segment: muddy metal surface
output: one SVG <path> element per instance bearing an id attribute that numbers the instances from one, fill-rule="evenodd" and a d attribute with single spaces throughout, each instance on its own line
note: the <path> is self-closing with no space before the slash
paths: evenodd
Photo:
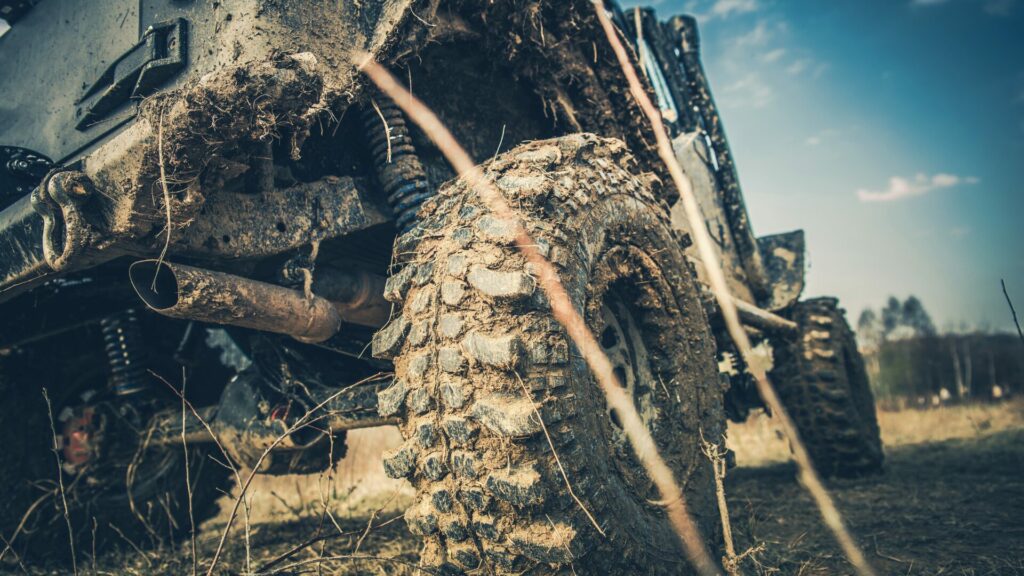
<path id="1" fill-rule="evenodd" d="M 1024 429 L 1019 428 L 1021 405 L 1008 408 L 1013 414 L 987 418 L 974 417 L 968 424 L 977 430 L 965 438 L 909 444 L 889 449 L 887 472 L 879 477 L 833 482 L 831 486 L 844 515 L 880 573 L 899 575 L 1024 575 Z M 411 494 L 383 478 L 367 459 L 374 448 L 365 442 L 355 450 L 363 462 L 358 470 L 340 469 L 338 475 L 340 496 L 363 497 L 368 489 L 384 490 L 374 498 L 363 498 L 363 510 L 332 506 L 332 518 L 322 515 L 316 503 L 315 479 L 300 484 L 295 476 L 258 486 L 260 500 L 278 502 L 279 518 L 302 518 L 282 521 L 255 517 L 250 532 L 250 570 L 257 573 L 317 573 L 318 565 L 324 574 L 417 574 L 418 542 L 406 529 L 398 510 L 407 503 Z M 853 573 L 795 481 L 789 464 L 733 469 L 728 486 L 731 514 L 739 550 L 761 544 L 764 550 L 743 563 L 743 574 L 784 574 L 825 575 Z M 100 556 L 94 563 L 79 564 L 82 574 L 191 574 L 190 544 L 186 541 L 175 548 L 137 551 L 130 548 Z M 227 554 L 216 574 L 246 573 L 245 537 L 239 530 L 230 540 Z M 200 573 L 205 571 L 221 531 L 216 519 L 198 535 Z M 267 565 L 320 534 L 331 537 L 298 550 L 277 564 Z M 347 474 L 364 474 L 367 482 L 345 488 Z M 67 570 L 26 567 L 31 574 L 63 574 Z M 383 443 L 398 441 L 394 430 L 384 430 Z M 17 565 L 7 564 L 0 571 L 23 573 Z M 908 423 L 914 415 L 897 417 Z M 301 497 L 287 495 L 298 488 Z M 995 432 L 1010 420 L 1007 429 Z"/>

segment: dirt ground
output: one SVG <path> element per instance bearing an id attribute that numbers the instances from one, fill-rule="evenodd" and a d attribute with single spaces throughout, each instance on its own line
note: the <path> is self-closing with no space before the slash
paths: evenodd
<path id="1" fill-rule="evenodd" d="M 1024 403 L 1018 402 L 995 407 L 978 406 L 879 414 L 887 451 L 887 466 L 883 476 L 829 482 L 839 507 L 870 560 L 883 575 L 1024 575 Z M 744 452 L 737 450 L 740 466 L 732 472 L 728 487 L 731 519 L 744 547 L 762 543 L 765 550 L 745 566 L 747 573 L 821 575 L 853 573 L 818 516 L 806 494 L 795 481 L 793 467 L 785 462 L 752 467 L 742 466 Z M 783 450 L 765 450 L 768 458 L 784 456 Z M 734 434 L 734 438 L 751 442 L 757 435 Z M 772 444 L 786 446 L 772 434 Z M 751 422 L 752 427 L 764 426 L 764 422 Z M 765 454 L 749 455 L 764 459 Z"/>
<path id="2" fill-rule="evenodd" d="M 879 414 L 887 449 L 887 470 L 882 476 L 830 482 L 839 506 L 869 557 L 883 575 L 1024 575 L 1024 400 L 993 406 L 967 406 Z M 381 447 L 398 441 L 395 430 L 383 429 L 353 434 L 348 455 L 332 479 L 322 476 L 265 478 L 255 482 L 247 549 L 244 525 L 230 535 L 216 574 L 416 574 L 417 542 L 406 530 L 400 511 L 412 494 L 405 484 L 384 478 L 375 455 Z M 739 550 L 758 547 L 742 564 L 743 574 L 831 575 L 852 573 L 786 462 L 787 449 L 768 418 L 756 416 L 745 424 L 730 428 L 730 442 L 739 462 L 727 480 L 730 513 Z M 127 547 L 79 565 L 81 574 L 189 574 L 193 570 L 189 542 L 145 551 Z M 205 525 L 197 540 L 200 572 L 208 568 L 226 519 L 224 514 Z M 29 574 L 60 574 L 66 570 L 25 567 Z M 7 569 L 23 573 L 16 564 Z M 323 501 L 331 502 L 325 515 Z"/>

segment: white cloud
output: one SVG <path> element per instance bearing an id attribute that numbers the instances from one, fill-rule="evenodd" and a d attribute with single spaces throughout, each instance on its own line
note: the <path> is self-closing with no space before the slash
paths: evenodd
<path id="1" fill-rule="evenodd" d="M 761 9 L 760 0 L 690 0 L 683 5 L 683 12 L 693 15 L 701 25 L 715 19 L 725 19 L 735 16 L 752 13 Z M 627 2 L 631 4 L 651 4 L 651 0 L 645 0 L 640 2 Z M 662 0 L 656 0 L 653 4 L 660 4 Z"/>
<path id="2" fill-rule="evenodd" d="M 789 75 L 794 76 L 798 76 L 804 72 L 810 65 L 810 61 L 808 59 L 804 58 L 795 61 L 788 66 L 787 65 L 786 71 Z"/>
<path id="3" fill-rule="evenodd" d="M 830 128 L 826 128 L 818 132 L 818 133 L 807 136 L 804 141 L 804 145 L 812 147 L 818 146 L 827 140 L 831 141 L 836 136 L 840 134 L 838 130 Z"/>
<path id="4" fill-rule="evenodd" d="M 4 19 L 0 18 L 0 37 L 2 37 L 10 28 L 9 24 Z"/>
<path id="5" fill-rule="evenodd" d="M 761 60 L 771 63 L 771 62 L 775 62 L 782 58 L 786 53 L 786 49 L 782 48 L 776 48 L 765 53 L 761 55 Z"/>
<path id="6" fill-rule="evenodd" d="M 767 22 L 760 19 L 750 31 L 738 36 L 731 41 L 731 44 L 736 47 L 758 47 L 766 45 L 774 36 L 774 32 L 770 30 Z"/>
<path id="7" fill-rule="evenodd" d="M 725 87 L 722 92 L 724 99 L 734 108 L 750 108 L 759 109 L 764 108 L 774 100 L 774 89 L 756 73 L 748 73 Z"/>
<path id="8" fill-rule="evenodd" d="M 890 177 L 888 188 L 880 191 L 875 190 L 861 189 L 855 191 L 860 202 L 887 202 L 925 195 L 934 190 L 954 187 L 961 184 L 972 185 L 979 183 L 980 179 L 973 176 L 963 177 L 947 173 L 939 173 L 929 176 L 923 173 L 919 173 L 912 178 L 907 178 L 896 176 Z"/>
<path id="9" fill-rule="evenodd" d="M 735 14 L 742 14 L 756 11 L 759 7 L 757 0 L 716 0 L 711 8 L 710 13 L 713 17 L 728 17 Z"/>

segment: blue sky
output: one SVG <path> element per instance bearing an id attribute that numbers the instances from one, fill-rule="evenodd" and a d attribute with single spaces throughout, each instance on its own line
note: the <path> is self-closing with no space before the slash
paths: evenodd
<path id="1" fill-rule="evenodd" d="M 865 0 L 861 1 L 767 0 L 663 0 L 655 2 L 628 2 L 624 5 L 652 4 L 662 19 L 681 11 L 697 15 L 701 23 L 704 60 L 730 138 L 756 233 L 760 235 L 800 228 L 806 229 L 809 248 L 808 295 L 838 295 L 854 319 L 865 306 L 880 307 L 888 296 L 919 295 L 940 328 L 978 327 L 1008 329 L 1012 326 L 998 281 L 1005 277 L 1018 308 L 1024 308 L 1024 50 L 1024 0 Z"/>

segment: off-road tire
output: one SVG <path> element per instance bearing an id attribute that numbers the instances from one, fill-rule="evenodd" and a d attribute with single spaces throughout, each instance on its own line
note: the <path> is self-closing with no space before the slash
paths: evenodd
<path id="1" fill-rule="evenodd" d="M 396 381 L 379 396 L 379 411 L 386 416 L 402 413 L 405 444 L 385 455 L 384 466 L 389 476 L 410 478 L 419 496 L 404 516 L 411 531 L 423 537 L 421 565 L 436 571 L 505 574 L 573 573 L 586 574 L 687 574 L 686 559 L 657 495 L 608 412 L 604 396 L 581 357 L 551 313 L 548 302 L 514 243 L 511 227 L 491 214 L 462 179 L 449 182 L 420 212 L 420 225 L 395 243 L 400 270 L 388 280 L 386 296 L 402 310 L 374 339 L 374 355 L 395 360 Z M 699 438 L 721 439 L 724 429 L 722 394 L 714 358 L 715 348 L 694 276 L 669 222 L 667 208 L 653 196 L 654 177 L 635 173 L 636 164 L 621 142 L 582 134 L 521 145 L 485 166 L 487 177 L 516 209 L 543 255 L 554 263 L 573 302 L 603 344 L 621 351 L 622 338 L 606 331 L 612 323 L 602 315 L 606 301 L 615 295 L 631 320 L 629 359 L 646 357 L 651 379 L 630 379 L 659 448 L 684 490 L 689 509 L 710 541 L 716 541 L 719 531 L 711 468 L 699 451 Z M 552 446 L 581 505 L 573 499 L 553 453 Z M 588 510 L 605 535 L 590 522 Z"/>
<path id="2" fill-rule="evenodd" d="M 784 406 L 796 424 L 801 438 L 807 446 L 816 468 L 822 475 L 846 477 L 863 475 L 879 471 L 884 459 L 874 400 L 862 357 L 857 348 L 854 334 L 835 298 L 815 298 L 797 303 L 790 312 L 790 318 L 799 325 L 798 336 L 784 341 L 776 347 L 773 379 Z"/>
<path id="3" fill-rule="evenodd" d="M 58 439 L 63 440 L 62 422 L 73 406 L 81 405 L 83 392 L 103 389 L 106 385 L 105 363 L 94 358 L 52 358 L 52 348 L 44 361 L 38 355 L 15 353 L 0 358 L 0 437 L 6 445 L 0 451 L 0 485 L 4 490 L 0 503 L 0 533 L 13 546 L 0 566 L 16 557 L 31 564 L 70 563 L 69 535 L 59 488 L 57 460 L 54 453 L 50 419 L 42 391 L 46 388 L 51 404 Z M 71 471 L 61 451 L 63 482 L 78 563 L 86 556 L 112 546 L 129 546 L 126 541 L 143 548 L 171 541 L 188 533 L 190 525 L 183 450 L 180 445 L 140 450 L 148 431 L 140 428 L 137 434 L 119 425 L 114 438 L 112 416 L 104 416 L 106 432 L 96 463 L 84 471 Z M 209 457 L 208 447 L 191 445 L 189 461 L 193 518 L 196 526 L 218 512 L 217 500 L 229 485 L 229 471 Z M 134 467 L 129 498 L 129 466 Z M 141 399 L 124 399 L 125 407 Z"/>

